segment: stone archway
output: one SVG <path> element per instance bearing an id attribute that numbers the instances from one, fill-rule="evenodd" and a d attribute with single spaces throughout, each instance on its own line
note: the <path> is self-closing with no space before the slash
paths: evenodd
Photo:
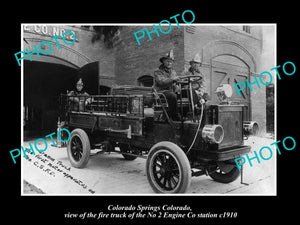
<path id="1" fill-rule="evenodd" d="M 89 58 L 75 50 L 71 47 L 65 46 L 67 45 L 60 44 L 61 49 L 58 48 L 56 42 L 51 40 L 46 40 L 51 43 L 52 47 L 52 52 L 47 55 L 46 56 L 41 53 L 39 53 L 40 57 L 38 57 L 36 53 L 32 54 L 31 57 L 33 60 L 39 61 L 43 61 L 44 56 L 47 57 L 47 62 L 49 62 L 49 58 L 58 59 L 58 63 L 60 59 L 62 64 L 63 61 L 67 62 L 75 67 L 79 68 L 87 64 L 93 62 Z M 35 51 L 34 46 L 38 49 L 41 42 L 45 41 L 44 39 L 36 38 L 25 38 L 23 43 L 24 45 L 24 53 L 27 48 L 29 52 L 33 52 Z M 42 45 L 44 53 L 45 52 L 50 52 L 49 45 L 44 44 L 45 45 Z M 28 59 L 28 57 L 25 58 Z"/>
<path id="2" fill-rule="evenodd" d="M 86 65 L 90 64 L 91 60 L 70 47 L 61 43 L 59 49 L 56 43 L 48 39 L 48 40 L 52 47 L 51 51 L 49 44 L 43 44 L 41 47 L 42 51 L 46 53 L 50 51 L 50 53 L 46 55 L 40 52 L 39 45 L 46 39 L 38 38 L 25 38 L 23 44 L 23 50 L 25 53 L 27 48 L 29 53 L 34 52 L 35 50 L 34 45 L 38 50 L 38 54 L 34 53 L 25 57 L 23 63 L 24 70 L 23 73 L 23 83 L 24 93 L 23 98 L 25 115 L 24 116 L 24 129 L 33 132 L 42 132 L 50 131 L 56 128 L 58 112 L 59 109 L 58 100 L 61 93 L 66 93 L 74 88 L 74 83 L 79 70 Z"/>
<path id="3" fill-rule="evenodd" d="M 253 76 L 256 71 L 257 66 L 254 58 L 248 50 L 244 47 L 238 43 L 232 41 L 222 40 L 218 40 L 216 41 L 212 41 L 206 44 L 202 49 L 202 63 L 208 65 L 209 65 L 210 76 L 209 79 L 209 86 L 210 94 L 212 98 L 212 102 L 219 103 L 217 98 L 214 94 L 217 87 L 221 84 L 226 83 L 231 85 L 234 91 L 235 84 L 241 81 L 246 82 L 246 79 L 251 80 L 251 76 Z M 241 97 L 237 96 L 236 92 L 233 92 L 232 101 L 237 102 L 245 106 L 244 114 L 244 118 L 248 120 L 252 119 L 251 94 L 248 89 L 244 89 Z"/>
<path id="4" fill-rule="evenodd" d="M 211 60 L 216 57 L 220 55 L 230 55 L 238 58 L 250 67 L 250 72 L 256 72 L 257 67 L 256 62 L 254 58 L 250 52 L 244 47 L 240 44 L 236 42 L 225 40 L 215 40 L 217 41 L 212 41 L 207 43 L 202 49 L 202 62 L 207 64 L 211 64 Z"/>

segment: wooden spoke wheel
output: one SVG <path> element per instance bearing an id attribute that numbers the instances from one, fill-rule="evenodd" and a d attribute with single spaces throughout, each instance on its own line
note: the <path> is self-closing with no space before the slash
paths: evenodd
<path id="1" fill-rule="evenodd" d="M 90 143 L 89 138 L 87 134 L 84 130 L 80 129 L 76 129 L 71 132 L 71 137 L 68 143 L 67 148 L 68 157 L 70 162 L 73 167 L 79 168 L 83 168 L 88 162 L 90 154 Z"/>
<path id="2" fill-rule="evenodd" d="M 150 151 L 147 159 L 146 166 L 147 177 L 150 184 L 153 190 L 158 193 L 184 193 L 188 188 L 190 184 L 191 178 L 191 171 L 190 164 L 185 154 L 180 147 L 173 143 L 169 142 L 160 142 L 152 147 Z"/>

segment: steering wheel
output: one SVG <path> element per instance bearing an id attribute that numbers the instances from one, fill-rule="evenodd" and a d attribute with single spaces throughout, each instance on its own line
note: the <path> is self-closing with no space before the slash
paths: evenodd
<path id="1" fill-rule="evenodd" d="M 185 76 L 179 76 L 180 79 L 181 80 L 177 81 L 177 83 L 184 84 L 194 83 L 199 81 L 203 78 L 202 77 L 195 75 L 189 75 Z"/>

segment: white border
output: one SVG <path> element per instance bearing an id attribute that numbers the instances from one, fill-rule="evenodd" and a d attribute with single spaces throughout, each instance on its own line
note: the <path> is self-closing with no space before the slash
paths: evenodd
<path id="1" fill-rule="evenodd" d="M 86 193 L 88 194 L 46 194 L 24 194 L 23 186 L 23 163 L 24 157 L 21 156 L 21 196 L 179 196 L 200 196 L 204 197 L 209 196 L 277 196 L 278 192 L 277 191 L 277 154 L 273 154 L 275 155 L 275 165 L 276 169 L 274 170 L 275 180 L 275 194 L 242 194 L 203 194 L 199 193 L 193 194 L 188 193 L 186 194 L 158 194 L 154 193 L 150 194 L 124 194 L 120 193 L 108 194 L 97 194 L 99 193 L 92 194 Z M 24 33 L 22 29 L 24 25 L 32 25 L 67 26 L 81 26 L 85 25 L 104 26 L 147 26 L 158 25 L 158 23 L 21 23 L 20 27 L 21 29 L 21 51 L 24 51 L 23 42 Z M 274 42 L 275 40 L 274 47 L 275 45 L 274 54 L 274 65 L 277 66 L 277 23 L 202 23 L 204 24 L 198 23 L 185 24 L 179 23 L 181 27 L 182 26 L 190 26 L 188 25 L 197 26 L 240 26 L 244 25 L 255 26 L 274 26 Z M 23 107 L 24 103 L 23 99 L 24 85 L 24 70 L 23 63 L 21 63 L 21 145 L 22 147 L 24 142 L 23 117 Z M 274 92 L 275 96 L 274 107 L 275 114 L 274 115 L 274 123 L 275 141 L 277 141 L 277 83 L 277 79 L 274 79 Z M 178 25 L 175 23 L 170 23 L 173 25 Z M 162 26 L 167 26 L 167 24 L 162 24 Z M 244 34 L 248 36 L 247 32 Z"/>

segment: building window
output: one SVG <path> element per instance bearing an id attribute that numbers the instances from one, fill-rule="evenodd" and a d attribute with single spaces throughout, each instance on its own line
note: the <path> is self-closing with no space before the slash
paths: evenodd
<path id="1" fill-rule="evenodd" d="M 153 85 L 153 77 L 149 75 L 144 75 L 142 76 L 137 79 L 138 83 L 139 86 L 150 87 L 154 86 Z"/>
<path id="2" fill-rule="evenodd" d="M 243 26 L 243 31 L 247 33 L 250 33 L 250 26 Z"/>

